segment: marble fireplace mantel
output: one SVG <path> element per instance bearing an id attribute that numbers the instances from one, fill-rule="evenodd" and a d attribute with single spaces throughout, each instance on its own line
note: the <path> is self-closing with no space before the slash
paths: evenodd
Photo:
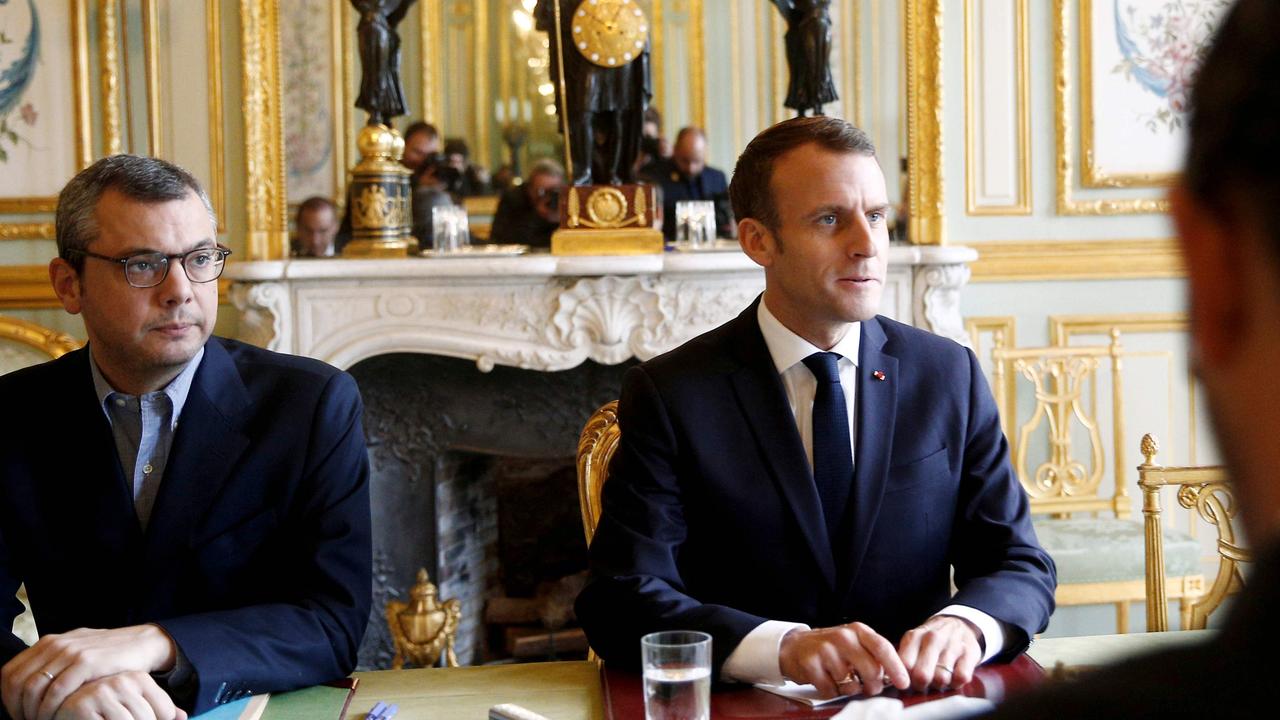
<path id="1" fill-rule="evenodd" d="M 240 262 L 228 266 L 232 302 L 241 312 L 241 338 L 271 349 L 318 358 L 344 369 L 373 356 L 400 351 L 472 359 L 483 372 L 499 364 L 539 371 L 567 370 L 588 360 L 613 365 L 634 357 L 644 361 L 734 317 L 763 289 L 763 272 L 740 252 L 670 253 L 659 255 L 607 257 L 557 257 L 540 253 L 515 257 L 370 260 L 318 259 Z M 881 313 L 968 344 L 959 309 L 960 293 L 977 252 L 966 247 L 892 246 Z"/>

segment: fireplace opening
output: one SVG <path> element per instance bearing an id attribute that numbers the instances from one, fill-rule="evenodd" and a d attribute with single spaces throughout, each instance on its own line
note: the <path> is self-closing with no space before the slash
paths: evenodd
<path id="1" fill-rule="evenodd" d="M 391 354 L 364 360 L 351 368 L 365 403 L 364 423 L 371 454 L 371 494 L 374 535 L 374 601 L 359 661 L 360 670 L 389 668 L 395 650 L 384 615 L 387 602 L 406 599 L 419 567 L 427 569 L 442 600 L 459 599 L 462 609 L 455 649 L 460 664 L 584 657 L 587 645 L 570 612 L 586 567 L 586 548 L 579 510 L 574 459 L 578 436 L 592 412 L 618 395 L 622 373 L 635 362 L 610 367 L 588 362 L 567 371 L 545 372 L 499 367 L 482 374 L 471 361 L 420 354 Z"/>

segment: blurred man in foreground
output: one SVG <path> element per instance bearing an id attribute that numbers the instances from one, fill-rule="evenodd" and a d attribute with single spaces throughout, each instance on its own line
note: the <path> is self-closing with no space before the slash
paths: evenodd
<path id="1" fill-rule="evenodd" d="M 996 712 L 1007 718 L 1274 717 L 1280 707 L 1280 686 L 1276 681 L 1275 649 L 1280 638 L 1280 448 L 1280 386 L 1275 377 L 1280 350 L 1280 137 L 1280 6 L 1275 0 L 1241 0 L 1228 14 L 1199 73 L 1192 96 L 1190 138 L 1184 175 L 1171 194 L 1173 214 L 1186 262 L 1191 326 L 1191 359 L 1207 394 L 1216 435 L 1235 488 L 1246 535 L 1258 561 L 1222 630 L 1205 644 L 1155 654 L 1092 673 L 1075 682 L 1016 699 Z"/>

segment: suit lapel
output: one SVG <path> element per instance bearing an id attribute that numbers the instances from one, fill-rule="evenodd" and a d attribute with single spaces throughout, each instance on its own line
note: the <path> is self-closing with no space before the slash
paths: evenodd
<path id="1" fill-rule="evenodd" d="M 57 509 L 53 516 L 60 516 L 69 505 L 77 509 L 73 514 L 77 537 L 92 537 L 95 544 L 109 557 L 128 557 L 129 548 L 136 548 L 141 539 L 141 532 L 132 501 L 132 488 L 125 479 L 111 427 L 97 398 L 89 365 L 89 349 L 85 347 L 56 362 L 65 363 L 65 399 L 50 406 L 63 409 L 58 412 L 59 432 L 49 435 L 51 446 L 45 454 L 50 460 L 58 458 L 56 475 L 61 481 L 51 482 L 42 489 L 48 507 Z M 68 454 L 62 441 L 73 437 L 80 449 Z M 66 413 L 65 408 L 76 409 Z"/>
<path id="2" fill-rule="evenodd" d="M 852 510 L 846 518 L 849 539 L 848 554 L 843 560 L 848 571 L 846 588 L 852 587 L 865 554 L 879 511 L 888 476 L 896 414 L 897 358 L 882 351 L 887 339 L 877 318 L 862 322 L 858 366 L 857 406 L 856 451 L 853 488 L 851 494 Z"/>
<path id="3" fill-rule="evenodd" d="M 206 344 L 204 357 L 194 379 L 180 419 L 146 535 L 147 566 L 159 569 L 176 553 L 189 547 L 192 533 L 218 495 L 240 456 L 250 444 L 240 425 L 243 412 L 250 404 L 249 396 L 233 361 L 220 342 L 215 339 Z"/>
<path id="4" fill-rule="evenodd" d="M 784 498 L 795 516 L 799 527 L 830 589 L 836 588 L 835 565 L 816 487 L 785 391 L 759 329 L 756 313 L 759 299 L 736 319 L 733 348 L 742 364 L 731 374 L 731 382 L 745 418 Z"/>

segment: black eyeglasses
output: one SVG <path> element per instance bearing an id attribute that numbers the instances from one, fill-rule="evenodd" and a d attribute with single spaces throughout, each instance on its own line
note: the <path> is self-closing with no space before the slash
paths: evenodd
<path id="1" fill-rule="evenodd" d="M 183 254 L 168 254 L 157 252 L 142 252 L 122 257 L 111 257 L 84 250 L 69 248 L 65 252 L 117 263 L 122 266 L 127 282 L 135 288 L 149 288 L 161 284 L 167 277 L 172 260 L 177 260 L 182 266 L 189 280 L 194 283 L 205 283 L 218 279 L 225 266 L 225 258 L 233 252 L 222 246 L 195 249 Z"/>

